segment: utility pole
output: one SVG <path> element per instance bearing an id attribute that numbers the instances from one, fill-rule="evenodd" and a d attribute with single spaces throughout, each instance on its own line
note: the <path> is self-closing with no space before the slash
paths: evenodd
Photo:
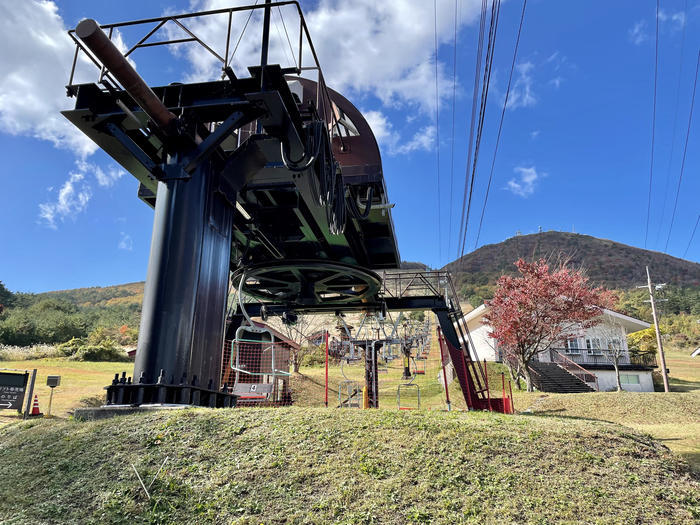
<path id="1" fill-rule="evenodd" d="M 665 359 L 657 315 L 653 290 L 650 274 L 648 266 L 646 266 L 647 280 L 647 285 L 649 292 L 653 318 L 657 342 L 662 370 L 662 373 L 664 385 L 664 391 L 669 393 L 669 384 Z"/>

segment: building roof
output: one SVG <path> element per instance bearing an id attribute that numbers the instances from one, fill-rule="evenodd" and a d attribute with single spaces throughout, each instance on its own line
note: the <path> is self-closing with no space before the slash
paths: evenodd
<path id="1" fill-rule="evenodd" d="M 260 328 L 264 328 L 268 330 L 273 334 L 276 341 L 284 343 L 297 350 L 300 348 L 300 345 L 287 337 L 280 332 L 276 330 L 269 325 L 263 322 L 252 320 L 254 325 Z"/>
<path id="2" fill-rule="evenodd" d="M 607 316 L 620 323 L 628 334 L 634 332 L 648 328 L 652 325 L 646 322 L 609 309 L 603 308 L 603 315 Z M 488 306 L 484 304 L 481 305 L 464 316 L 468 327 L 471 331 L 481 325 L 482 318 L 489 310 Z"/>

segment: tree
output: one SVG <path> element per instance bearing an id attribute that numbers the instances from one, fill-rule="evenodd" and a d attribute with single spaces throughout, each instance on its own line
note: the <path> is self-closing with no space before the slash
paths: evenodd
<path id="1" fill-rule="evenodd" d="M 519 278 L 504 275 L 499 278 L 493 299 L 486 303 L 489 309 L 483 321 L 491 327 L 489 334 L 506 352 L 507 359 L 514 361 L 526 380 L 528 392 L 534 390 L 528 364 L 538 354 L 546 351 L 554 344 L 563 342 L 568 337 L 575 335 L 576 331 L 599 324 L 602 307 L 611 307 L 615 298 L 612 293 L 601 288 L 594 288 L 588 283 L 588 279 L 581 271 L 570 269 L 563 263 L 552 270 L 545 259 L 530 263 L 520 258 L 515 264 L 520 274 Z"/>
<path id="2" fill-rule="evenodd" d="M 298 314 L 296 323 L 292 324 L 286 324 L 275 318 L 268 321 L 269 325 L 280 331 L 290 340 L 298 344 L 298 348 L 291 347 L 290 352 L 290 360 L 293 372 L 298 373 L 301 362 L 303 357 L 313 352 L 318 350 L 318 346 L 311 343 L 308 339 L 315 333 L 322 329 L 324 325 L 324 320 L 323 316 L 317 316 L 306 314 Z"/>
<path id="3" fill-rule="evenodd" d="M 13 306 L 14 300 L 14 294 L 6 288 L 4 284 L 0 280 L 0 313 L 2 313 L 3 307 L 5 308 Z"/>
<path id="4" fill-rule="evenodd" d="M 609 319 L 606 323 L 602 324 L 598 331 L 601 337 L 592 339 L 592 346 L 597 344 L 600 348 L 591 348 L 592 351 L 598 351 L 603 354 L 606 358 L 613 366 L 615 371 L 617 392 L 623 391 L 621 384 L 619 366 L 621 359 L 630 354 L 624 347 L 622 343 L 622 338 L 626 332 L 621 323 Z"/>

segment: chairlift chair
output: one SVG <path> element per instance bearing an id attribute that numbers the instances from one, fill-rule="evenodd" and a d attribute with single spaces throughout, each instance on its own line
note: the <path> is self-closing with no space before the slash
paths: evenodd
<path id="1" fill-rule="evenodd" d="M 427 358 L 418 356 L 413 358 L 414 366 L 414 375 L 425 375 L 426 371 L 426 364 Z"/>
<path id="2" fill-rule="evenodd" d="M 412 382 L 408 383 L 399 384 L 397 390 L 397 406 L 399 410 L 420 410 L 420 386 Z M 416 406 L 407 405 L 402 405 L 401 398 L 402 391 L 405 393 L 412 390 L 416 391 Z M 404 396 L 404 401 L 406 400 L 406 396 Z"/>

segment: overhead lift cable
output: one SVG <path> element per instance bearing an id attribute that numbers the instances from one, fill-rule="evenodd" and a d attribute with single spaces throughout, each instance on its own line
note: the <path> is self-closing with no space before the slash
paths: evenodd
<path id="1" fill-rule="evenodd" d="M 683 254 L 682 258 L 685 258 L 690 247 L 698 226 L 698 223 L 700 223 L 700 214 L 699 214 L 696 220 L 696 222 L 691 234 L 688 244 Z"/>
<path id="2" fill-rule="evenodd" d="M 438 256 L 440 261 L 442 258 L 442 242 L 441 237 L 442 233 L 441 220 L 441 202 L 440 179 L 440 151 L 439 128 L 439 101 L 438 78 L 438 49 L 437 26 L 437 0 L 434 0 L 434 36 L 435 58 L 435 114 L 436 136 L 436 151 L 437 173 L 437 196 L 438 204 L 437 208 L 438 214 Z"/>
<path id="3" fill-rule="evenodd" d="M 514 69 L 516 62 L 523 23 L 527 4 L 527 0 L 524 0 L 521 15 L 516 41 L 513 56 L 505 98 L 500 119 L 496 142 L 486 191 L 478 228 L 474 248 L 477 248 L 483 223 L 484 216 L 494 172 L 496 159 L 501 136 L 504 119 L 509 97 Z"/>
<path id="4" fill-rule="evenodd" d="M 451 140 L 450 178 L 449 205 L 449 225 L 447 246 L 449 252 L 451 245 L 452 236 L 453 202 L 454 159 L 455 124 L 456 104 L 456 77 L 457 55 L 458 17 L 459 19 L 458 10 L 459 1 L 455 0 L 454 9 L 454 28 L 453 49 L 453 78 L 452 117 Z"/>
<path id="5" fill-rule="evenodd" d="M 663 225 L 670 184 L 672 163 L 675 146 L 677 131 L 678 114 L 681 83 L 683 68 L 683 64 L 687 18 L 687 10 L 688 0 L 685 0 L 683 15 L 683 22 L 680 52 L 680 56 L 677 81 L 675 98 L 673 123 L 672 130 L 672 134 L 671 147 L 667 169 L 661 216 L 654 245 L 658 245 Z"/>
<path id="6" fill-rule="evenodd" d="M 469 168 L 471 161 L 473 146 L 474 131 L 476 119 L 477 105 L 481 67 L 487 7 L 487 0 L 482 0 L 482 5 L 480 19 L 480 25 L 475 66 L 475 71 L 473 93 L 468 148 L 464 191 L 462 205 L 459 236 L 457 242 L 457 257 L 460 258 L 461 246 L 461 241 L 465 224 L 466 205 L 468 194 Z"/>
<path id="7" fill-rule="evenodd" d="M 659 33 L 659 0 L 656 1 L 656 21 L 655 44 L 655 56 L 654 79 L 653 104 L 652 127 L 651 156 L 649 178 L 648 203 L 647 212 L 645 234 L 644 247 L 647 248 L 651 203 L 652 188 L 654 159 L 655 137 L 656 107 L 657 93 L 658 67 L 658 55 Z"/>
<path id="8" fill-rule="evenodd" d="M 694 105 L 698 74 L 698 68 L 700 65 L 700 52 L 699 50 L 697 61 L 690 108 L 688 124 L 683 154 L 682 158 L 680 174 L 677 187 L 673 210 L 668 234 L 665 245 L 664 252 L 667 252 L 669 242 L 675 218 L 680 190 L 684 172 L 687 150 L 691 127 Z"/>
<path id="9" fill-rule="evenodd" d="M 466 213 L 463 235 L 461 242 L 460 258 L 464 255 L 466 244 L 466 238 L 472 198 L 474 191 L 474 184 L 482 134 L 488 96 L 495 44 L 500 6 L 500 0 L 493 0 L 488 42 L 487 41 L 486 59 L 484 67 L 484 74 L 482 84 L 481 101 L 477 131 L 474 149 L 474 154 L 472 162 L 472 169 Z"/>

